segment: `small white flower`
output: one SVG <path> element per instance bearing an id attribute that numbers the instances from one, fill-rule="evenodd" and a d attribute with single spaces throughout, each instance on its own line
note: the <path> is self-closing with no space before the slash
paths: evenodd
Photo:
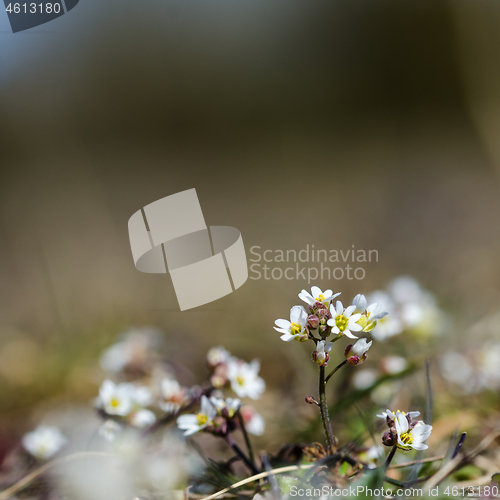
<path id="1" fill-rule="evenodd" d="M 184 436 L 188 436 L 200 431 L 212 423 L 213 419 L 216 415 L 216 410 L 212 405 L 206 396 L 201 396 L 201 406 L 199 414 L 192 414 L 182 415 L 177 418 L 177 424 L 180 429 L 184 431 Z"/>
<path id="2" fill-rule="evenodd" d="M 339 335 L 344 335 L 350 338 L 357 339 L 357 337 L 351 333 L 353 332 L 362 331 L 362 326 L 356 322 L 361 318 L 361 313 L 353 314 L 357 306 L 351 305 L 344 310 L 343 303 L 338 300 L 335 307 L 331 303 L 330 311 L 332 318 L 328 320 L 327 324 L 332 327 L 332 333 Z"/>
<path id="3" fill-rule="evenodd" d="M 280 338 L 284 341 L 289 342 L 294 339 L 298 341 L 306 341 L 308 338 L 308 332 L 305 330 L 307 322 L 308 315 L 305 309 L 301 306 L 293 306 L 290 311 L 290 321 L 283 319 L 276 320 L 274 329 L 283 334 Z"/>
<path id="4" fill-rule="evenodd" d="M 231 388 L 240 398 L 245 397 L 249 397 L 253 399 L 258 399 L 265 390 L 265 381 L 257 375 L 260 369 L 260 364 L 258 360 L 254 360 L 250 363 L 246 363 L 240 360 L 232 359 L 228 366 L 228 378 L 231 384 Z"/>
<path id="5" fill-rule="evenodd" d="M 162 410 L 169 413 L 173 413 L 179 410 L 182 405 L 186 399 L 186 393 L 185 389 L 181 387 L 177 380 L 173 379 L 164 379 L 161 383 L 161 398 L 159 402 L 159 405 Z"/>
<path id="6" fill-rule="evenodd" d="M 322 366 L 326 366 L 328 362 L 329 358 L 329 353 L 333 346 L 332 342 L 327 343 L 323 340 L 317 343 L 316 348 L 312 355 L 314 361 Z"/>
<path id="7" fill-rule="evenodd" d="M 413 419 L 421 415 L 419 411 L 415 411 L 405 412 L 398 410 L 394 412 L 388 409 L 386 411 L 381 413 L 381 414 L 376 415 L 377 417 L 385 419 L 389 416 L 391 419 L 395 419 L 400 416 L 398 415 L 402 415 L 404 416 L 409 415 L 411 419 Z"/>
<path id="8" fill-rule="evenodd" d="M 57 427 L 41 425 L 31 432 L 30 432 L 23 436 L 22 441 L 23 446 L 30 454 L 39 459 L 44 460 L 50 458 L 56 454 L 67 441 L 65 437 Z"/>
<path id="9" fill-rule="evenodd" d="M 259 436 L 263 435 L 265 430 L 265 420 L 260 414 L 256 412 L 254 408 L 249 406 L 246 406 L 242 408 L 241 412 L 244 422 L 246 430 L 250 433 L 254 435 Z"/>
<path id="10" fill-rule="evenodd" d="M 298 294 L 299 298 L 305 302 L 310 306 L 314 306 L 315 302 L 319 302 L 328 307 L 329 302 L 341 294 L 339 293 L 333 294 L 332 290 L 330 289 L 323 291 L 317 286 L 313 286 L 311 289 L 311 295 L 307 290 L 303 289 L 301 293 Z"/>
<path id="11" fill-rule="evenodd" d="M 112 415 L 126 416 L 133 409 L 133 402 L 130 389 L 129 384 L 116 384 L 109 380 L 105 380 L 102 384 L 99 390 L 99 400 L 102 407 L 107 414 Z"/>
<path id="12" fill-rule="evenodd" d="M 131 414 L 129 421 L 132 426 L 141 429 L 148 427 L 155 423 L 156 419 L 155 414 L 151 411 L 147 409 L 139 409 Z"/>
<path id="13" fill-rule="evenodd" d="M 221 364 L 227 364 L 231 356 L 229 352 L 221 346 L 219 346 L 210 349 L 207 354 L 207 361 L 210 367 L 214 368 Z"/>
<path id="14" fill-rule="evenodd" d="M 217 413 L 227 418 L 232 418 L 241 406 L 241 402 L 239 399 L 235 398 L 220 399 L 215 397 L 211 397 L 210 401 L 212 405 L 217 411 Z"/>
<path id="15" fill-rule="evenodd" d="M 354 366 L 358 365 L 362 363 L 366 360 L 367 356 L 367 352 L 370 348 L 373 341 L 367 342 L 365 338 L 360 338 L 355 344 L 347 346 L 345 350 L 345 355 L 348 363 Z"/>
<path id="16" fill-rule="evenodd" d="M 153 396 L 152 392 L 150 388 L 145 386 L 137 386 L 133 384 L 129 383 L 120 384 L 120 387 L 125 387 L 129 392 L 130 397 L 132 401 L 133 406 L 137 407 L 142 408 L 149 406 L 153 401 Z"/>
<path id="17" fill-rule="evenodd" d="M 365 296 L 359 293 L 354 299 L 352 304 L 355 308 L 354 312 L 362 314 L 357 323 L 361 325 L 364 332 L 371 332 L 377 324 L 377 322 L 389 314 L 388 312 L 382 310 L 382 306 L 378 303 L 373 303 L 369 305 Z"/>
<path id="18" fill-rule="evenodd" d="M 418 421 L 414 427 L 410 428 L 408 420 L 405 415 L 401 413 L 396 417 L 395 422 L 398 442 L 397 446 L 406 451 L 413 449 L 418 450 L 424 450 L 428 448 L 428 445 L 424 444 L 430 435 L 432 430 L 432 426 L 426 424 L 422 421 Z"/>
<path id="19" fill-rule="evenodd" d="M 99 435 L 105 439 L 110 442 L 114 440 L 120 431 L 122 430 L 122 426 L 113 420 L 109 419 L 104 422 L 101 426 L 98 431 Z"/>

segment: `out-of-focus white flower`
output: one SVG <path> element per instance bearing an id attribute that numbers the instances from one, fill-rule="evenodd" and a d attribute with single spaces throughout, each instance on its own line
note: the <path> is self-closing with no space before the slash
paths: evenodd
<path id="1" fill-rule="evenodd" d="M 361 338 L 354 344 L 348 345 L 345 350 L 345 356 L 347 361 L 350 365 L 355 366 L 360 364 L 364 362 L 367 358 L 367 352 L 370 348 L 373 341 L 367 342 L 365 338 Z"/>
<path id="2" fill-rule="evenodd" d="M 308 332 L 306 331 L 306 327 L 308 315 L 305 309 L 301 306 L 292 306 L 290 313 L 290 321 L 283 319 L 276 320 L 274 329 L 283 334 L 280 338 L 285 341 L 289 342 L 294 339 L 301 342 L 308 340 Z"/>
<path id="3" fill-rule="evenodd" d="M 134 427 L 142 429 L 150 426 L 155 423 L 156 419 L 155 414 L 151 411 L 147 409 L 139 409 L 131 414 L 129 420 L 130 424 Z"/>
<path id="4" fill-rule="evenodd" d="M 382 383 L 373 389 L 370 394 L 372 401 L 376 404 L 381 406 L 390 404 L 392 400 L 397 393 L 401 387 L 401 382 L 398 380 L 389 380 Z"/>
<path id="5" fill-rule="evenodd" d="M 201 396 L 201 406 L 199 414 L 192 414 L 182 415 L 177 418 L 177 424 L 180 429 L 184 431 L 184 436 L 188 436 L 200 431 L 212 423 L 213 419 L 217 414 L 216 410 L 212 405 L 206 396 Z"/>
<path id="6" fill-rule="evenodd" d="M 221 415 L 226 418 L 232 418 L 241 406 L 241 402 L 238 398 L 233 399 L 233 398 L 222 399 L 214 397 L 210 397 L 210 401 L 213 407 L 216 409 L 217 413 Z"/>
<path id="7" fill-rule="evenodd" d="M 488 343 L 483 346 L 479 352 L 477 358 L 478 363 L 479 379 L 482 386 L 492 390 L 497 390 L 500 386 L 500 343 Z"/>
<path id="8" fill-rule="evenodd" d="M 129 393 L 133 406 L 137 408 L 141 408 L 149 406 L 153 401 L 153 396 L 152 392 L 150 388 L 145 386 L 138 386 L 134 384 L 128 383 L 124 383 L 119 385 L 125 388 Z"/>
<path id="9" fill-rule="evenodd" d="M 388 356 L 383 358 L 380 362 L 381 369 L 384 373 L 391 374 L 397 374 L 403 372 L 408 366 L 408 362 L 405 358 L 398 356 Z"/>
<path id="10" fill-rule="evenodd" d="M 163 379 L 161 383 L 161 398 L 159 402 L 159 405 L 162 410 L 168 413 L 173 413 L 179 410 L 182 405 L 186 399 L 186 393 L 185 389 L 181 387 L 177 380 L 173 379 Z"/>
<path id="11" fill-rule="evenodd" d="M 228 366 L 228 378 L 231 384 L 231 388 L 240 398 L 245 397 L 249 397 L 253 399 L 258 399 L 265 390 L 265 381 L 258 375 L 260 368 L 260 364 L 258 360 L 254 360 L 250 363 L 246 363 L 241 360 L 232 359 Z"/>
<path id="12" fill-rule="evenodd" d="M 395 424 L 397 433 L 398 447 L 406 451 L 413 449 L 418 450 L 424 450 L 428 448 L 428 445 L 424 444 L 430 435 L 432 430 L 432 426 L 426 424 L 422 421 L 417 422 L 414 427 L 410 427 L 408 420 L 405 415 L 399 413 L 395 420 Z"/>
<path id="13" fill-rule="evenodd" d="M 335 308 L 333 304 L 330 305 L 330 311 L 332 318 L 327 321 L 328 326 L 332 326 L 332 334 L 343 335 L 355 339 L 357 338 L 352 332 L 362 331 L 362 326 L 357 323 L 361 316 L 359 313 L 353 314 L 356 308 L 356 306 L 351 305 L 344 310 L 343 305 L 341 301 L 337 301 Z"/>
<path id="14" fill-rule="evenodd" d="M 109 380 L 105 380 L 102 384 L 99 390 L 99 403 L 107 414 L 114 415 L 125 416 L 129 414 L 133 407 L 133 402 L 130 389 L 129 384 L 116 384 Z"/>
<path id="15" fill-rule="evenodd" d="M 404 328 L 394 302 L 389 294 L 384 291 L 381 290 L 371 293 L 369 297 L 370 302 L 379 304 L 380 309 L 388 312 L 388 315 L 385 316 L 377 321 L 377 328 L 373 330 L 372 335 L 373 338 L 378 341 L 383 341 L 401 333 Z"/>
<path id="16" fill-rule="evenodd" d="M 143 327 L 139 328 L 134 328 L 129 330 L 122 335 L 122 339 L 105 350 L 100 360 L 101 367 L 106 371 L 115 372 L 119 372 L 124 370 L 129 367 L 131 368 L 140 367 L 145 363 L 157 342 L 158 332 L 155 328 L 149 327 Z"/>
<path id="17" fill-rule="evenodd" d="M 44 460 L 52 457 L 58 452 L 67 441 L 65 437 L 57 427 L 41 425 L 35 429 L 35 430 L 24 435 L 22 439 L 22 443 L 24 447 L 30 454 L 39 459 Z"/>
<path id="18" fill-rule="evenodd" d="M 365 452 L 360 455 L 362 460 L 367 462 L 367 466 L 371 469 L 376 467 L 378 459 L 381 459 L 384 455 L 384 446 L 372 446 Z"/>
<path id="19" fill-rule="evenodd" d="M 321 366 L 326 366 L 329 360 L 329 353 L 333 346 L 332 342 L 327 343 L 323 340 L 318 342 L 316 346 L 316 350 L 312 354 L 312 359 Z"/>
<path id="20" fill-rule="evenodd" d="M 231 356 L 229 352 L 221 346 L 219 346 L 210 349 L 207 354 L 207 362 L 210 367 L 214 368 L 221 364 L 227 364 Z"/>
<path id="21" fill-rule="evenodd" d="M 317 286 L 313 286 L 311 289 L 311 293 L 304 289 L 298 294 L 299 298 L 305 302 L 310 306 L 314 306 L 316 302 L 320 302 L 326 306 L 328 306 L 329 302 L 341 294 L 339 293 L 334 294 L 332 290 L 330 289 L 323 291 Z"/>
<path id="22" fill-rule="evenodd" d="M 378 378 L 378 374 L 376 370 L 370 369 L 361 369 L 355 372 L 352 378 L 352 383 L 354 387 L 358 390 L 363 390 L 368 388 L 372 386 L 376 382 Z"/>
<path id="23" fill-rule="evenodd" d="M 254 435 L 259 436 L 263 435 L 265 430 L 265 420 L 260 414 L 256 412 L 254 408 L 250 406 L 244 406 L 241 410 L 241 415 L 242 415 L 246 430 L 250 433 Z"/>
<path id="24" fill-rule="evenodd" d="M 468 359 L 463 355 L 457 352 L 451 351 L 446 351 L 439 357 L 440 363 L 441 373 L 446 380 L 457 385 L 465 384 L 474 377 L 474 370 Z"/>
<path id="25" fill-rule="evenodd" d="M 122 430 L 122 426 L 118 423 L 113 420 L 108 419 L 101 425 L 98 431 L 99 435 L 105 439 L 110 442 L 114 440 L 118 434 Z"/>

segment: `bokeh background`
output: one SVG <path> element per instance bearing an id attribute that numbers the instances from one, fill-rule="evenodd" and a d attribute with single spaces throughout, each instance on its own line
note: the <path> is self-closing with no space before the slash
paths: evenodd
<path id="1" fill-rule="evenodd" d="M 9 32 L 6 15 L 1 14 L 0 51 L 0 428 L 6 448 L 50 410 L 78 404 L 89 406 L 103 377 L 97 361 L 101 352 L 128 326 L 152 325 L 163 330 L 169 356 L 185 358 L 194 382 L 203 378 L 205 350 L 220 343 L 239 357 L 260 357 L 270 394 L 261 411 L 268 417 L 286 392 L 290 409 L 317 383 L 300 375 L 300 366 L 310 375 L 308 351 L 282 343 L 272 327 L 275 318 L 286 317 L 300 290 L 308 284 L 299 280 L 251 280 L 229 297 L 181 314 L 168 276 L 139 274 L 132 262 L 127 229 L 128 217 L 146 204 L 184 189 L 196 188 L 208 225 L 232 225 L 241 230 L 246 248 L 259 244 L 263 249 L 303 249 L 308 243 L 324 249 L 378 249 L 380 261 L 367 265 L 364 281 L 318 281 L 320 286 L 342 292 L 346 298 L 377 289 L 399 274 L 412 275 L 436 295 L 438 302 L 455 320 L 445 346 L 470 343 L 470 326 L 498 312 L 500 297 L 500 140 L 500 3 L 491 1 L 390 0 L 367 1 L 164 0 L 107 2 L 84 0 L 71 12 L 49 24 L 15 35 Z M 439 356 L 425 341 L 416 345 L 414 354 Z M 458 408 L 467 404 L 457 396 L 451 404 Z M 488 334 L 498 335 L 495 321 Z"/>

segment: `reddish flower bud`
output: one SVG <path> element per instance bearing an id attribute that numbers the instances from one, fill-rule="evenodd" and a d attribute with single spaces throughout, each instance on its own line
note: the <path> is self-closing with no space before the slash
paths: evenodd
<path id="1" fill-rule="evenodd" d="M 319 327 L 319 318 L 315 315 L 309 315 L 307 319 L 307 327 L 313 330 Z"/>

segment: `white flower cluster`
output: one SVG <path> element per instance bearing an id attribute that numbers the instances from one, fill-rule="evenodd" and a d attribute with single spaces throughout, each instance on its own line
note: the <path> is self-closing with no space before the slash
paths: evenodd
<path id="1" fill-rule="evenodd" d="M 385 290 L 378 290 L 368 295 L 369 300 L 380 304 L 382 308 L 391 314 L 379 321 L 377 329 L 373 334 L 374 339 L 381 341 L 406 331 L 424 339 L 441 334 L 445 331 L 448 321 L 446 315 L 439 307 L 433 294 L 421 286 L 414 278 L 407 276 L 400 276 L 389 283 Z"/>
<path id="2" fill-rule="evenodd" d="M 448 350 L 439 357 L 441 374 L 447 381 L 454 385 L 456 392 L 464 394 L 478 393 L 484 390 L 497 391 L 500 389 L 500 342 L 495 341 L 486 342 L 478 348 L 471 348 L 464 352 L 460 352 L 452 350 Z"/>
<path id="3" fill-rule="evenodd" d="M 377 325 L 387 314 L 378 303 L 369 304 L 365 296 L 360 294 L 356 295 L 351 305 L 344 307 L 341 301 L 333 301 L 340 293 L 334 293 L 329 289 L 323 292 L 319 287 L 313 286 L 310 293 L 304 289 L 298 296 L 308 305 L 309 314 L 303 306 L 292 306 L 290 313 L 290 320 L 282 319 L 276 320 L 274 329 L 282 334 L 281 339 L 286 342 L 294 340 L 301 342 L 311 339 L 316 342 L 316 348 L 312 355 L 313 360 L 321 366 L 327 366 L 333 343 L 325 340 L 331 335 L 337 338 L 344 336 L 354 339 L 359 339 L 354 333 L 361 332 L 369 333 L 373 331 Z M 348 363 L 354 366 L 360 364 L 366 360 L 368 351 L 372 343 L 363 338 L 359 340 L 353 345 L 349 345 L 345 350 L 345 355 Z M 318 330 L 321 340 L 314 337 L 314 330 Z"/>
<path id="4" fill-rule="evenodd" d="M 242 407 L 240 399 L 208 397 L 202 394 L 200 411 L 196 414 L 181 415 L 177 420 L 178 427 L 184 431 L 184 435 L 188 436 L 202 430 L 216 434 L 224 435 L 235 428 L 234 416 L 241 409 L 241 415 L 247 431 L 256 435 L 261 435 L 264 430 L 264 420 L 254 409 L 248 406 Z M 218 391 L 228 386 L 239 398 L 259 399 L 265 389 L 265 381 L 259 376 L 260 364 L 257 360 L 247 363 L 233 356 L 221 346 L 210 349 L 207 355 L 207 364 L 211 372 L 210 382 Z"/>

